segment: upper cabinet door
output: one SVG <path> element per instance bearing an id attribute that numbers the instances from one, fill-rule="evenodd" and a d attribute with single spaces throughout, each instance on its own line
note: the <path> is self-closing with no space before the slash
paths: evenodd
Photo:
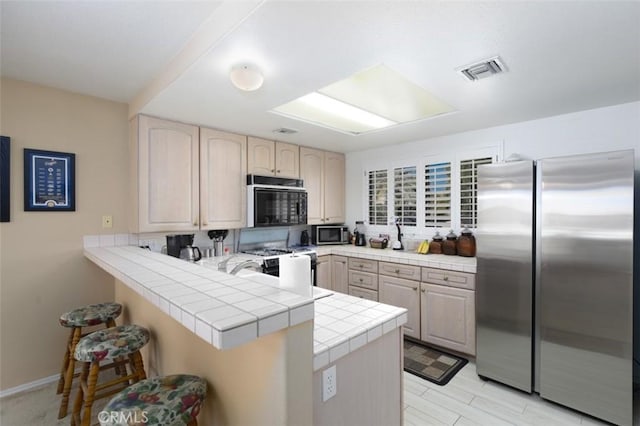
<path id="1" fill-rule="evenodd" d="M 202 229 L 242 228 L 246 226 L 246 185 L 247 163 L 247 138 L 244 136 L 205 128 L 201 128 L 200 139 L 200 167 L 201 205 Z"/>
<path id="2" fill-rule="evenodd" d="M 133 169 L 133 180 L 137 174 L 137 191 L 133 191 L 137 196 L 134 202 L 137 207 L 137 221 L 133 217 L 132 232 L 187 231 L 197 230 L 199 226 L 199 128 L 195 126 L 143 116 L 138 116 L 137 140 L 131 140 L 132 156 L 137 160 L 137 164 Z"/>
<path id="3" fill-rule="evenodd" d="M 275 142 L 253 137 L 248 137 L 248 156 L 247 165 L 248 173 L 251 174 L 266 176 L 272 176 L 276 174 L 275 161 Z"/>
<path id="4" fill-rule="evenodd" d="M 317 150 L 300 146 L 300 177 L 303 181 L 303 184 L 308 193 L 307 220 L 309 224 L 320 224 L 324 223 L 324 151 Z"/>
<path id="5" fill-rule="evenodd" d="M 340 153 L 325 152 L 324 193 L 324 223 L 345 223 L 345 155 Z"/>
<path id="6" fill-rule="evenodd" d="M 299 178 L 300 174 L 300 147 L 297 145 L 280 142 L 275 142 L 275 162 L 276 176 L 290 178 Z"/>

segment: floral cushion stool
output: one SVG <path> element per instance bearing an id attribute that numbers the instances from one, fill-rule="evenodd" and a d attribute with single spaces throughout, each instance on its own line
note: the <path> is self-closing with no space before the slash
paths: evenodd
<path id="1" fill-rule="evenodd" d="M 143 380 L 130 386 L 116 395 L 105 407 L 98 417 L 101 426 L 124 426 L 137 425 L 172 426 L 196 426 L 200 407 L 206 395 L 206 382 L 202 378 L 191 375 L 170 375 Z"/>

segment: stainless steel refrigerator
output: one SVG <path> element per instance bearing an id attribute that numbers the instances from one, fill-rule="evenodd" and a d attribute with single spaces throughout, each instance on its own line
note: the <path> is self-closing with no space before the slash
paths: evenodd
<path id="1" fill-rule="evenodd" d="M 634 152 L 630 150 L 543 159 L 536 162 L 520 161 L 478 166 L 478 206 L 476 303 L 477 374 L 528 392 L 537 391 L 544 398 L 616 424 L 632 425 L 633 315 L 633 280 Z"/>

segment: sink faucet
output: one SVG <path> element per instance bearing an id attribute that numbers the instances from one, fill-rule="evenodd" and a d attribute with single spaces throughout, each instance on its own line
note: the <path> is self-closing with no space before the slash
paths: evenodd
<path id="1" fill-rule="evenodd" d="M 232 254 L 234 255 L 227 256 L 225 259 L 218 263 L 218 270 L 223 272 L 227 272 L 227 264 L 231 258 L 233 258 L 237 256 L 237 254 Z"/>
<path id="2" fill-rule="evenodd" d="M 261 264 L 253 260 L 246 260 L 238 264 L 231 270 L 230 274 L 234 275 L 240 271 L 240 270 L 251 267 L 257 268 L 261 268 L 262 266 Z"/>

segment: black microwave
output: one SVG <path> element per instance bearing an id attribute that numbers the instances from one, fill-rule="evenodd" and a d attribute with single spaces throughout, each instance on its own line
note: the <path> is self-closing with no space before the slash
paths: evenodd
<path id="1" fill-rule="evenodd" d="M 247 180 L 247 227 L 254 227 L 285 226 L 302 225 L 307 224 L 307 192 L 302 186 L 303 181 L 298 179 L 290 179 L 264 176 L 248 175 Z"/>
<path id="2" fill-rule="evenodd" d="M 339 225 L 319 225 L 312 228 L 312 244 L 317 245 L 346 244 L 350 244 L 349 237 L 349 230 L 347 226 Z"/>

